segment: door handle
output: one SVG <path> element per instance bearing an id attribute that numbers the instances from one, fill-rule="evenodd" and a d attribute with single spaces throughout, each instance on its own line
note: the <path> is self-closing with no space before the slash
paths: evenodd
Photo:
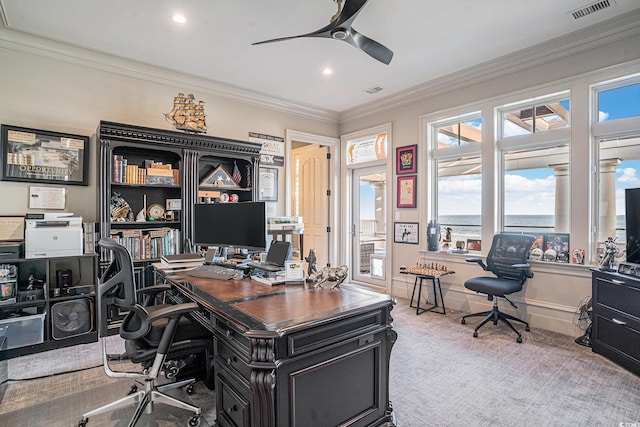
<path id="1" fill-rule="evenodd" d="M 352 229 L 351 233 L 353 238 L 355 238 L 356 234 L 356 228 L 355 224 L 352 224 Z"/>

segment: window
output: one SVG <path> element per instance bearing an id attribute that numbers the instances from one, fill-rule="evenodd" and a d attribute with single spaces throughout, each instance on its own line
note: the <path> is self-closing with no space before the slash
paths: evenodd
<path id="1" fill-rule="evenodd" d="M 433 140 L 432 160 L 437 178 L 435 182 L 435 213 L 440 224 L 442 237 L 445 245 L 455 248 L 457 242 L 459 248 L 462 241 L 466 247 L 469 239 L 478 241 L 481 237 L 481 228 L 482 162 L 481 158 L 482 140 L 482 121 L 478 112 L 474 114 L 442 120 L 431 125 Z"/>
<path id="2" fill-rule="evenodd" d="M 622 137 L 610 138 L 603 138 L 598 141 L 599 153 L 599 181 L 598 190 L 600 207 L 598 217 L 599 243 L 610 237 L 617 237 L 617 243 L 624 244 L 626 240 L 625 226 L 625 188 L 640 188 L 640 133 Z"/>
<path id="3" fill-rule="evenodd" d="M 569 116 L 570 108 L 569 99 L 550 99 L 544 102 L 537 102 L 532 105 L 522 105 L 503 110 L 501 115 L 502 125 L 502 136 L 507 137 L 519 135 L 525 135 L 569 127 Z"/>
<path id="4" fill-rule="evenodd" d="M 612 120 L 640 116 L 640 83 L 607 90 L 603 90 L 598 93 L 598 121 Z"/>
<path id="5" fill-rule="evenodd" d="M 437 136 L 438 148 L 463 145 L 473 143 L 480 143 L 482 138 L 481 133 L 482 130 L 481 125 L 482 123 L 480 119 L 467 120 L 467 121 L 454 123 L 440 126 L 437 129 Z"/>
<path id="6" fill-rule="evenodd" d="M 570 139 L 569 118 L 569 98 L 567 93 L 544 97 L 500 108 L 498 113 L 501 120 L 501 136 L 496 143 L 501 154 L 501 211 L 501 230 L 509 232 L 522 232 L 539 236 L 542 242 L 549 233 L 570 233 L 570 218 L 569 143 Z M 569 254 L 568 249 L 561 254 L 556 254 L 561 257 L 552 261 L 568 262 Z"/>
<path id="7" fill-rule="evenodd" d="M 636 76 L 626 79 L 595 85 L 594 90 L 597 112 L 594 116 L 592 131 L 596 142 L 597 162 L 597 182 L 594 182 L 595 193 L 593 222 L 597 231 L 593 239 L 592 254 L 602 250 L 603 242 L 609 237 L 616 238 L 620 249 L 624 249 L 626 241 L 625 188 L 640 188 L 640 95 L 640 77 Z M 593 260 L 598 261 L 597 255 Z M 621 258 L 625 257 L 623 252 Z"/>
<path id="8" fill-rule="evenodd" d="M 438 175 L 437 186 L 437 218 L 441 226 L 443 238 L 452 242 L 463 241 L 466 245 L 467 239 L 481 239 L 481 197 L 482 193 L 481 156 L 470 156 L 462 158 L 437 160 L 437 171 Z"/>

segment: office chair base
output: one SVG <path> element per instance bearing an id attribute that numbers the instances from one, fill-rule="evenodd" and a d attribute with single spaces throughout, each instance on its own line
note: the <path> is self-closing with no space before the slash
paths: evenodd
<path id="1" fill-rule="evenodd" d="M 522 336 L 518 330 L 513 326 L 509 320 L 520 322 L 525 325 L 525 331 L 530 331 L 529 323 L 513 316 L 499 311 L 497 305 L 497 299 L 495 299 L 492 310 L 483 312 L 466 315 L 461 319 L 461 324 L 466 324 L 466 318 L 473 317 L 486 316 L 480 324 L 474 329 L 473 337 L 478 338 L 478 330 L 483 326 L 490 321 L 492 321 L 494 325 L 497 325 L 498 321 L 502 321 L 504 323 L 517 334 L 516 342 L 522 343 Z"/>
<path id="2" fill-rule="evenodd" d="M 153 383 L 149 382 L 145 383 L 145 390 L 135 392 L 136 387 L 132 386 L 132 391 L 127 396 L 98 408 L 84 414 L 82 419 L 78 424 L 79 427 L 86 427 L 90 417 L 127 407 L 133 404 L 138 404 L 128 427 L 134 427 L 144 411 L 149 414 L 152 413 L 154 403 L 160 403 L 193 412 L 194 414 L 189 421 L 189 425 L 194 427 L 199 425 L 201 412 L 200 408 L 168 395 L 163 392 L 165 391 L 177 388 L 185 385 L 189 385 L 190 394 L 193 390 L 192 385 L 196 380 L 191 379 L 167 384 L 154 388 Z"/>

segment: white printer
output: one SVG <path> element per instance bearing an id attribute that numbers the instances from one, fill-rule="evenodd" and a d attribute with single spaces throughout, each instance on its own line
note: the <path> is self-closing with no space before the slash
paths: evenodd
<path id="1" fill-rule="evenodd" d="M 72 213 L 45 213 L 43 214 L 28 214 L 26 219 L 25 230 L 25 258 L 34 258 L 68 256 L 83 255 L 83 238 L 82 217 L 74 217 Z"/>

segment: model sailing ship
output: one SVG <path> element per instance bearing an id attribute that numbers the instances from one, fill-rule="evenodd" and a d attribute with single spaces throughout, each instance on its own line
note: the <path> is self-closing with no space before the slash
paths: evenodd
<path id="1" fill-rule="evenodd" d="M 164 114 L 167 120 L 171 121 L 176 129 L 194 133 L 203 133 L 207 131 L 204 110 L 204 101 L 198 101 L 197 105 L 194 99 L 194 95 L 190 94 L 186 96 L 181 92 L 174 98 L 173 107 L 169 113 Z"/>

